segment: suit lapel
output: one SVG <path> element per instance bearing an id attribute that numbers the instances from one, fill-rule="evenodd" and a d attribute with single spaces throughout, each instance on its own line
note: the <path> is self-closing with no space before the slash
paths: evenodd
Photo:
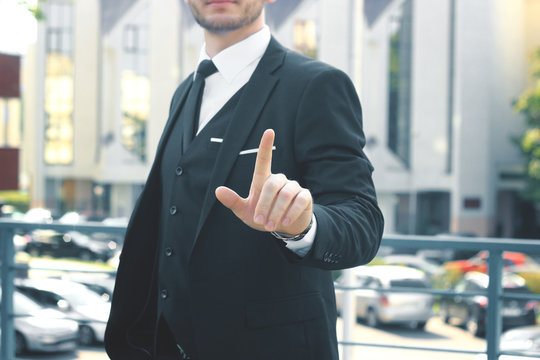
<path id="1" fill-rule="evenodd" d="M 191 85 L 190 81 L 185 80 L 182 84 L 180 84 L 174 95 L 169 113 L 169 117 L 166 123 L 157 147 L 156 154 L 152 165 L 144 188 L 140 198 L 144 198 L 145 193 L 150 191 L 152 194 L 158 185 L 157 171 L 158 167 L 157 165 L 161 158 L 165 144 L 179 115 L 180 110 L 185 100 Z M 133 212 L 135 214 L 139 213 L 140 202 L 136 202 Z M 131 223 L 126 231 L 127 232 L 131 230 Z M 192 79 L 192 77 L 188 77 L 188 79 Z"/>
<path id="2" fill-rule="evenodd" d="M 224 184 L 255 123 L 259 119 L 261 112 L 278 80 L 272 73 L 281 65 L 286 54 L 285 49 L 272 38 L 266 51 L 252 76 L 244 88 L 242 96 L 236 108 L 223 140 L 222 148 L 218 154 L 212 171 L 208 188 L 204 200 L 195 237 L 195 243 L 212 208 L 217 200 L 215 196 L 215 189 L 219 186 Z"/>
<path id="3" fill-rule="evenodd" d="M 193 75 L 191 74 L 178 88 L 177 92 L 174 96 L 170 111 L 168 120 L 163 131 L 162 135 L 157 148 L 155 159 L 160 159 L 163 151 L 164 146 L 172 130 L 173 126 L 177 120 L 181 111 L 193 82 L 192 81 Z"/>

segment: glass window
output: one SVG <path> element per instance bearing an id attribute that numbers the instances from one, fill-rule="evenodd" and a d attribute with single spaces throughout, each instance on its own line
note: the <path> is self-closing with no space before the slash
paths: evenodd
<path id="1" fill-rule="evenodd" d="M 10 147 L 15 148 L 21 145 L 22 124 L 21 119 L 21 101 L 17 98 L 0 98 L 0 147 Z"/>
<path id="2" fill-rule="evenodd" d="M 411 81 L 412 39 L 412 0 L 405 0 L 401 10 L 401 14 L 394 19 L 391 23 L 391 29 L 389 51 L 389 83 L 388 106 L 388 146 L 403 162 L 408 168 L 410 165 L 410 115 Z"/>
<path id="3" fill-rule="evenodd" d="M 317 58 L 318 54 L 317 44 L 316 27 L 314 20 L 296 20 L 294 28 L 294 49 L 299 52 L 303 54 L 312 58 Z"/>
<path id="4" fill-rule="evenodd" d="M 73 31 L 73 6 L 70 2 L 53 1 L 48 4 L 46 31 L 46 63 L 45 86 L 45 147 L 44 155 L 46 164 L 70 164 L 73 160 L 73 126 L 72 119 L 73 109 L 74 77 L 73 54 L 73 41 L 72 37 Z"/>
<path id="5" fill-rule="evenodd" d="M 131 23 L 124 26 L 123 33 L 123 68 L 121 78 L 121 87 L 122 97 L 121 108 L 122 114 L 121 121 L 121 141 L 123 146 L 129 151 L 137 156 L 141 161 L 145 161 L 146 157 L 146 132 L 150 106 L 150 83 L 148 73 L 148 41 L 148 20 L 145 12 L 141 12 L 139 15 L 134 17 Z"/>

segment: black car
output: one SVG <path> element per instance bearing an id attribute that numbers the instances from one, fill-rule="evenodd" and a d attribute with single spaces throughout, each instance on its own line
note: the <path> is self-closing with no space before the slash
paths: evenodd
<path id="1" fill-rule="evenodd" d="M 30 240 L 25 246 L 24 251 L 34 256 L 40 256 L 47 255 L 53 257 L 66 257 L 77 258 L 85 260 L 97 260 L 106 261 L 113 257 L 117 246 L 115 242 L 111 241 L 101 241 L 93 239 L 86 235 L 73 231 L 65 233 L 60 233 L 50 230 L 36 230 L 30 234 Z"/>
<path id="2" fill-rule="evenodd" d="M 475 296 L 464 296 L 459 293 L 466 292 L 483 292 L 487 295 L 487 289 L 490 277 L 486 274 L 478 272 L 468 272 L 462 280 L 458 282 L 454 288 L 456 294 L 452 296 L 442 298 L 440 308 L 440 314 L 444 322 L 463 326 L 475 336 L 481 336 L 485 335 L 486 329 L 486 324 L 487 296 L 481 295 Z M 536 324 L 536 309 L 537 301 L 533 301 L 524 299 L 504 299 L 502 305 L 503 329 L 507 329 L 515 327 Z M 505 274 L 503 278 L 503 286 L 505 294 L 531 294 L 531 291 L 526 287 L 524 278 L 514 274 Z"/>

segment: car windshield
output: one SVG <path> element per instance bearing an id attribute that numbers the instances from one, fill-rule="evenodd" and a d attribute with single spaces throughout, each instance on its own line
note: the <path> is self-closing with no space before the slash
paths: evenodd
<path id="1" fill-rule="evenodd" d="M 428 286 L 427 282 L 421 281 L 423 280 L 411 279 L 401 279 L 397 280 L 394 280 L 390 281 L 390 287 L 401 287 L 420 288 L 427 288 Z"/>
<path id="2" fill-rule="evenodd" d="M 99 304 L 104 302 L 101 297 L 92 291 L 84 287 L 79 288 L 78 285 L 76 288 L 68 287 L 63 288 L 60 290 L 58 290 L 58 294 L 65 298 L 68 302 L 75 306 L 94 305 Z"/>
<path id="3" fill-rule="evenodd" d="M 17 315 L 30 315 L 38 311 L 42 309 L 38 304 L 22 294 L 15 291 L 14 296 L 14 300 L 13 304 L 14 308 L 14 313 Z"/>

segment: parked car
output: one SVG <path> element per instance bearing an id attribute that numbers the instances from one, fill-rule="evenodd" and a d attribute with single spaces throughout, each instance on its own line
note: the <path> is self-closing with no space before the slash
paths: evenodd
<path id="1" fill-rule="evenodd" d="M 115 279 L 110 277 L 103 277 L 88 275 L 74 275 L 72 274 L 68 276 L 65 279 L 79 283 L 85 286 L 96 293 L 104 300 L 110 302 L 112 299 L 112 294 L 114 289 Z"/>
<path id="2" fill-rule="evenodd" d="M 110 303 L 105 301 L 97 294 L 81 284 L 69 281 L 56 279 L 17 279 L 15 285 L 19 291 L 30 297 L 41 305 L 61 311 L 69 318 L 77 321 L 79 325 L 78 334 L 79 343 L 83 345 L 89 345 L 95 342 L 103 342 L 106 324 L 110 310 Z"/>
<path id="3" fill-rule="evenodd" d="M 18 251 L 24 251 L 26 246 L 31 240 L 29 235 L 24 235 L 16 234 L 13 236 L 14 248 L 16 252 L 20 252 Z"/>
<path id="4" fill-rule="evenodd" d="M 441 274 L 445 271 L 440 265 L 417 255 L 405 255 L 392 255 L 386 256 L 381 259 L 385 264 L 389 265 L 393 265 L 404 266 L 417 269 L 422 271 L 430 278 L 437 275 Z"/>
<path id="5" fill-rule="evenodd" d="M 15 348 L 15 352 L 18 357 L 28 351 L 50 352 L 67 351 L 73 351 L 77 346 L 78 326 L 77 322 L 67 319 L 63 313 L 52 309 L 47 309 L 41 306 L 36 302 L 19 292 L 15 290 L 13 304 L 14 308 Z"/>
<path id="6" fill-rule="evenodd" d="M 75 231 L 71 231 L 66 233 L 61 233 L 51 230 L 37 230 L 31 233 L 30 240 L 23 250 L 34 256 L 48 255 L 54 257 L 68 257 L 79 258 L 85 260 L 99 260 L 105 262 L 115 255 L 116 243 L 112 241 L 106 242 L 95 240 L 86 235 Z"/>
<path id="7" fill-rule="evenodd" d="M 123 234 L 98 231 L 99 232 L 92 233 L 92 238 L 103 241 L 114 241 L 117 245 L 117 250 L 120 250 L 123 244 L 124 238 Z M 104 226 L 127 227 L 128 222 L 130 218 L 124 217 L 119 217 L 115 218 L 106 218 L 100 221 Z"/>
<path id="8" fill-rule="evenodd" d="M 466 296 L 459 294 L 465 292 L 485 292 L 487 295 L 487 289 L 489 281 L 489 276 L 483 273 L 477 272 L 469 272 L 455 285 L 454 290 L 456 294 L 452 296 L 446 296 L 441 299 L 440 310 L 440 315 L 444 322 L 465 326 L 469 332 L 476 336 L 481 336 L 485 334 L 486 328 L 486 313 L 488 302 L 486 295 Z M 504 299 L 502 305 L 503 329 L 508 329 L 513 327 L 536 324 L 536 308 L 537 302 L 524 299 Z M 503 275 L 503 287 L 505 293 L 530 294 L 530 290 L 526 287 L 524 279 L 518 275 L 507 273 Z"/>
<path id="9" fill-rule="evenodd" d="M 74 211 L 70 211 L 61 216 L 58 220 L 59 223 L 68 224 L 79 224 L 84 222 L 88 219 L 85 215 L 78 213 Z"/>
<path id="10" fill-rule="evenodd" d="M 466 260 L 461 260 L 451 261 L 444 264 L 447 269 L 457 269 L 463 273 L 474 271 L 486 273 L 487 271 L 487 265 L 488 251 L 481 251 L 474 256 Z M 522 266 L 529 262 L 532 262 L 532 259 L 528 258 L 528 256 L 522 253 L 514 252 L 503 252 L 503 264 L 506 269 L 517 266 Z"/>
<path id="11" fill-rule="evenodd" d="M 504 352 L 512 353 L 518 356 L 508 355 L 503 355 L 499 357 L 499 360 L 525 360 L 540 359 L 540 328 L 539 324 L 534 326 L 530 326 L 520 327 L 506 331 L 500 338 L 500 350 Z M 486 360 L 486 354 L 481 354 L 474 358 L 477 360 Z"/>
<path id="12" fill-rule="evenodd" d="M 368 288 L 354 290 L 356 301 L 356 314 L 358 318 L 365 319 L 369 326 L 376 327 L 384 323 L 406 324 L 415 329 L 423 329 L 427 321 L 433 314 L 432 309 L 434 298 L 433 294 L 415 293 L 414 289 L 423 289 L 432 288 L 424 272 L 416 269 L 391 265 L 374 265 L 372 266 L 361 266 L 353 269 L 354 275 L 354 286 Z M 411 292 L 389 292 L 377 290 L 390 290 L 397 287 L 411 288 Z M 338 311 L 342 310 L 341 305 L 342 290 L 336 290 L 336 296 Z M 335 282 L 339 285 L 343 284 L 343 277 L 339 277 Z"/>
<path id="13" fill-rule="evenodd" d="M 29 209 L 22 217 L 23 222 L 41 223 L 51 223 L 53 220 L 52 214 L 50 210 L 42 208 L 31 208 L 33 209 Z"/>

